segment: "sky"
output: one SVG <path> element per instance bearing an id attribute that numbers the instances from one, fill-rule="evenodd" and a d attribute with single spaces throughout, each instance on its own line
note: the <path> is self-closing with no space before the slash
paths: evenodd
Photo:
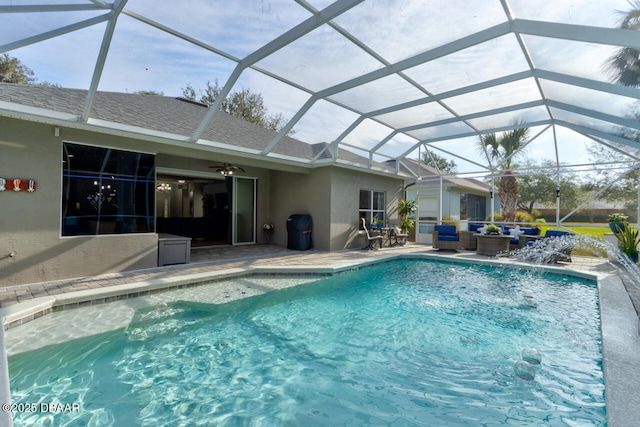
<path id="1" fill-rule="evenodd" d="M 187 85 L 203 89 L 208 81 L 224 84 L 239 61 L 311 16 L 311 12 L 291 0 L 128 0 L 125 14 L 120 16 L 108 51 L 98 90 L 128 92 L 151 90 L 178 97 Z M 246 68 L 233 89 L 247 88 L 262 95 L 270 112 L 292 118 L 310 97 L 309 91 L 319 91 L 385 67 L 384 61 L 392 64 L 506 21 L 506 16 L 499 0 L 441 0 L 409 1 L 369 0 L 334 20 L 338 27 L 323 26 L 254 64 L 265 73 Z M 97 18 L 105 12 L 91 10 L 74 12 L 25 13 L 0 13 L 0 51 L 15 56 L 34 71 L 37 79 L 66 87 L 87 89 L 91 82 L 107 23 L 102 22 L 26 46 L 19 42 L 59 28 Z M 435 95 L 529 68 L 517 38 L 510 34 L 406 70 L 405 75 Z M 536 68 L 603 81 L 609 79 L 601 66 L 613 47 L 534 36 L 522 37 Z M 540 0 L 509 0 L 511 12 L 516 18 L 608 27 L 617 27 L 622 12 L 630 7 L 626 0 L 558 0 L 551 5 Z M 361 113 L 426 96 L 404 79 L 394 75 L 363 86 L 334 94 L 332 99 Z M 310 143 L 334 141 L 359 117 L 358 113 L 326 101 L 318 101 L 295 126 L 295 137 Z M 539 90 L 532 78 L 473 94 L 461 94 L 445 98 L 446 104 L 462 115 L 539 98 Z M 593 108 L 605 114 L 620 115 L 635 99 L 608 95 L 545 80 L 542 87 L 548 97 Z M 560 161 L 579 164 L 589 162 L 584 147 L 592 140 L 566 129 L 557 128 Z M 352 147 L 372 148 L 391 133 L 388 127 L 368 119 L 342 139 Z M 451 132 L 452 124 L 414 131 L 411 136 L 397 135 L 380 151 L 394 157 L 413 147 L 418 139 L 429 139 Z M 426 116 L 440 121 L 453 116 L 436 102 L 384 117 L 399 127 L 420 122 Z M 443 157 L 451 157 L 447 152 L 477 160 L 477 136 L 433 143 Z M 546 109 L 539 107 L 488 119 L 478 118 L 471 121 L 475 127 L 498 126 L 509 123 L 520 114 L 527 117 L 546 116 Z M 528 155 L 541 159 L 556 157 L 551 129 L 542 133 L 530 146 Z M 140 20 L 145 18 L 199 41 L 201 47 L 162 31 Z M 54 0 L 0 0 L 0 6 L 61 3 Z M 478 166 L 456 158 L 460 172 L 478 171 Z M 346 40 L 345 35 L 357 38 L 377 56 Z M 309 0 L 318 11 L 332 3 L 327 0 Z M 306 89 L 296 88 L 270 76 L 277 75 Z M 65 0 L 65 4 L 93 4 L 87 0 Z M 532 134 L 537 134 L 543 128 L 534 128 Z"/>

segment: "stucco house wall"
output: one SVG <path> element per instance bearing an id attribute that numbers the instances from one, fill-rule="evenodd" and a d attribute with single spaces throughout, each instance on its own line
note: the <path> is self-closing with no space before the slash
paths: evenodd
<path id="1" fill-rule="evenodd" d="M 331 179 L 332 196 L 331 211 L 331 237 L 330 250 L 357 248 L 365 246 L 365 238 L 359 227 L 359 190 L 368 190 L 381 191 L 385 192 L 386 214 L 386 221 L 391 224 L 398 224 L 397 206 L 404 193 L 403 188 L 403 181 L 400 179 L 368 174 L 347 169 L 333 168 Z"/>
<path id="2" fill-rule="evenodd" d="M 120 138 L 94 134 L 90 135 L 80 131 L 68 130 L 56 138 L 53 126 L 31 122 L 15 121 L 0 117 L 0 177 L 7 179 L 35 179 L 37 186 L 34 193 L 6 191 L 0 193 L 0 286 L 46 281 L 126 270 L 147 268 L 157 266 L 157 235 L 153 233 L 124 235 L 61 237 L 62 147 L 63 138 L 70 141 L 105 145 L 127 149 L 131 143 Z M 151 151 L 151 147 L 143 145 L 138 149 Z"/>
<path id="3" fill-rule="evenodd" d="M 272 208 L 271 221 L 275 226 L 273 243 L 286 247 L 288 238 L 287 227 L 287 220 L 291 214 L 307 214 L 311 215 L 313 223 L 312 237 L 314 248 L 322 250 L 329 250 L 330 211 L 331 201 L 330 172 L 328 168 L 310 170 L 306 173 L 295 173 L 275 171 L 271 171 L 271 178 L 270 199 Z"/>
<path id="4" fill-rule="evenodd" d="M 287 218 L 294 213 L 312 214 L 314 247 L 320 251 L 362 247 L 365 242 L 358 223 L 359 190 L 385 191 L 387 207 L 386 220 L 398 219 L 395 210 L 402 191 L 403 179 L 390 175 L 394 170 L 374 161 L 376 171 L 356 170 L 349 166 L 328 163 L 331 156 L 324 143 L 310 144 L 284 136 L 272 150 L 273 159 L 266 159 L 259 154 L 269 146 L 276 133 L 226 114 L 216 114 L 199 140 L 192 141 L 193 130 L 207 113 L 205 106 L 170 97 L 99 92 L 94 100 L 93 116 L 88 123 L 72 119 L 85 105 L 87 91 L 42 86 L 1 84 L 0 89 L 2 99 L 23 105 L 25 111 L 0 117 L 0 178 L 9 179 L 36 180 L 36 192 L 0 192 L 0 287 L 153 267 L 157 266 L 158 235 L 152 232 L 142 233 L 62 236 L 63 142 L 151 154 L 155 156 L 156 173 L 166 180 L 176 177 L 213 179 L 222 177 L 215 170 L 225 162 L 239 166 L 245 171 L 235 175 L 257 180 L 256 209 L 256 244 L 267 242 L 262 226 L 266 222 L 276 226 L 270 242 L 283 246 L 287 245 Z M 203 191 L 193 182 L 156 196 L 168 202 L 162 210 L 155 206 L 156 216 L 191 216 L 200 217 Z M 340 160 L 357 163 L 368 161 L 358 155 L 340 150 Z M 327 162 L 317 165 L 306 165 L 298 160 Z M 45 115 L 52 112 L 61 115 L 59 119 Z"/>
<path id="5" fill-rule="evenodd" d="M 403 183 L 401 179 L 384 177 L 334 166 L 329 166 L 310 170 L 307 174 L 271 171 L 271 201 L 273 222 L 275 227 L 274 236 L 274 244 L 287 246 L 286 220 L 292 214 L 311 214 L 313 222 L 313 241 L 315 249 L 331 251 L 363 247 L 365 243 L 364 236 L 359 230 L 359 190 L 385 191 L 387 221 L 398 223 L 396 208 L 403 193 Z"/>
<path id="6" fill-rule="evenodd" d="M 19 178 L 36 180 L 37 187 L 34 193 L 6 191 L 0 193 L 0 286 L 56 280 L 122 271 L 157 267 L 158 236 L 154 233 L 144 233 L 89 236 L 61 236 L 62 152 L 62 141 L 152 153 L 159 149 L 150 142 L 66 128 L 60 130 L 60 136 L 55 136 L 53 126 L 36 123 L 0 118 L 0 177 L 7 179 Z M 269 205 L 270 172 L 266 168 L 246 167 L 243 176 L 257 178 L 257 243 L 264 243 L 265 239 L 261 226 L 269 217 Z M 202 174 L 213 173 L 209 166 L 216 161 L 213 154 L 209 160 L 199 152 L 197 157 L 190 158 L 160 154 L 156 158 L 156 167 L 174 170 L 183 170 Z"/>

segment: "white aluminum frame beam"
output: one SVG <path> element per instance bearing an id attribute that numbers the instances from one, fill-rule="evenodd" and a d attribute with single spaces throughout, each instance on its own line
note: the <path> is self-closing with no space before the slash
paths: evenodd
<path id="1" fill-rule="evenodd" d="M 212 106 L 192 136 L 192 141 L 197 141 L 201 137 L 209 123 L 217 113 L 223 101 L 228 95 L 235 84 L 237 80 L 245 69 L 302 37 L 336 17 L 359 4 L 365 0 L 338 0 L 317 14 L 309 18 L 290 30 L 281 35 L 247 56 L 238 63 L 231 76 L 227 81 L 221 91 L 218 98 Z"/>
<path id="2" fill-rule="evenodd" d="M 79 119 L 83 122 L 87 122 L 90 114 L 100 80 L 104 67 L 117 21 L 122 11 L 128 0 L 116 0 L 113 4 L 113 9 L 109 15 L 110 15 L 96 63 L 93 74 L 82 115 Z"/>

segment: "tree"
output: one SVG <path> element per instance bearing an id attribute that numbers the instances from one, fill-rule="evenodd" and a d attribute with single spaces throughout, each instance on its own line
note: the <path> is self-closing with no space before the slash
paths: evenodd
<path id="1" fill-rule="evenodd" d="M 532 214 L 537 205 L 551 205 L 556 203 L 556 189 L 558 182 L 556 167 L 554 162 L 550 160 L 543 160 L 540 165 L 536 165 L 533 161 L 527 160 L 523 168 L 530 172 L 519 177 L 519 192 L 518 209 Z M 563 173 L 559 176 L 560 196 L 560 207 L 570 209 L 576 207 L 582 197 L 583 193 L 576 181 L 575 175 Z"/>
<path id="2" fill-rule="evenodd" d="M 21 62 L 18 58 L 12 57 L 5 53 L 0 55 L 0 82 L 23 84 L 31 84 L 35 83 L 36 79 L 32 70 Z"/>
<path id="3" fill-rule="evenodd" d="M 608 58 L 605 64 L 605 68 L 609 69 L 614 75 L 613 82 L 628 86 L 636 86 L 640 85 L 640 50 L 633 47 L 622 47 L 617 49 L 613 55 Z M 623 16 L 620 23 L 619 28 L 631 30 L 640 30 L 640 0 L 630 0 L 629 2 L 631 9 L 626 12 L 620 12 Z"/>
<path id="4" fill-rule="evenodd" d="M 517 157 L 524 154 L 523 148 L 528 137 L 529 132 L 529 128 L 518 128 L 505 132 L 499 137 L 494 133 L 492 133 L 480 136 L 479 145 L 482 152 L 486 152 L 488 157 L 499 169 L 501 176 L 497 186 L 500 199 L 500 206 L 504 221 L 511 222 L 515 221 L 518 198 L 518 182 L 516 177 L 512 170 L 514 165 L 512 162 Z"/>
<path id="5" fill-rule="evenodd" d="M 135 94 L 145 95 L 164 96 L 164 92 L 160 91 L 150 90 L 142 90 L 133 92 Z"/>
<path id="6" fill-rule="evenodd" d="M 605 146 L 601 144 L 594 143 L 587 146 L 587 151 L 589 156 L 589 160 L 594 164 L 605 164 L 620 163 L 619 167 L 602 168 L 595 173 L 591 175 L 596 188 L 601 188 L 611 184 L 601 197 L 608 202 L 612 202 L 624 200 L 626 209 L 637 209 L 638 191 L 640 180 L 640 169 L 635 165 L 628 164 L 632 160 L 623 154 L 609 149 Z"/>
<path id="7" fill-rule="evenodd" d="M 234 116 L 269 129 L 276 131 L 280 131 L 286 122 L 282 114 L 273 115 L 269 114 L 264 102 L 261 94 L 252 92 L 248 89 L 244 88 L 242 90 L 233 92 L 222 102 L 220 109 L 225 112 Z M 213 105 L 220 95 L 222 90 L 216 78 L 214 84 L 207 82 L 204 91 L 200 90 L 200 97 L 198 100 L 196 90 L 189 84 L 181 90 L 184 98 L 199 102 L 209 106 Z"/>
<path id="8" fill-rule="evenodd" d="M 426 150 L 422 156 L 422 161 L 427 165 L 435 168 L 442 172 L 450 174 L 455 174 L 457 171 L 457 167 L 456 163 L 452 160 L 448 160 L 445 158 L 430 150 Z"/>

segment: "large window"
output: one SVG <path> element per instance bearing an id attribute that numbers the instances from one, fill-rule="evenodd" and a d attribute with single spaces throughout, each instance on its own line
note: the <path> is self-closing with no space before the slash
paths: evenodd
<path id="1" fill-rule="evenodd" d="M 385 223 L 385 195 L 383 191 L 365 190 L 360 190 L 359 211 L 359 218 L 365 218 L 367 225 L 370 225 L 372 222 Z M 362 225 L 360 219 L 359 221 L 360 228 Z"/>
<path id="2" fill-rule="evenodd" d="M 483 221 L 486 215 L 486 196 L 482 196 L 471 194 L 460 194 L 460 220 Z"/>
<path id="3" fill-rule="evenodd" d="M 154 232 L 155 159 L 153 155 L 119 150 L 68 143 L 63 143 L 63 150 L 62 236 L 67 236 L 124 233 L 135 233 Z"/>

